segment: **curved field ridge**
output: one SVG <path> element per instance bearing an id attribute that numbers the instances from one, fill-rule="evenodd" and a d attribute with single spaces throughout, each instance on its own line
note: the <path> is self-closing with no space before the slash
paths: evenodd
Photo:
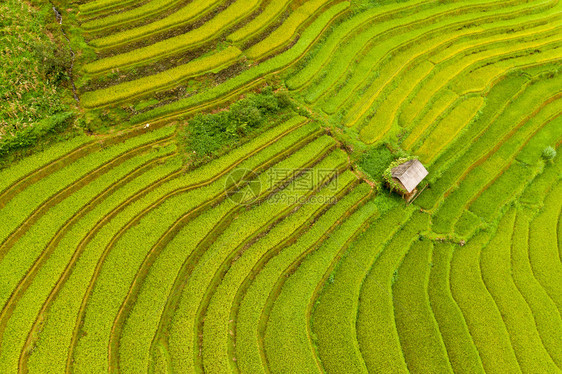
<path id="1" fill-rule="evenodd" d="M 161 73 L 145 77 L 132 81 L 119 84 L 92 92 L 85 93 L 82 97 L 82 106 L 89 108 L 99 107 L 103 106 L 150 95 L 154 93 L 178 86 L 187 80 L 206 73 L 216 73 L 234 62 L 242 53 L 237 47 L 230 47 L 224 50 L 203 58 L 191 61 L 188 63 Z"/>
<path id="2" fill-rule="evenodd" d="M 562 372 L 562 2 L 558 0 L 350 0 L 104 0 L 60 2 L 70 14 L 65 19 L 74 47 L 90 45 L 76 56 L 74 76 L 84 121 L 95 118 L 109 134 L 81 135 L 48 146 L 0 170 L 0 373 L 418 373 L 558 373 Z M 192 116 L 221 113 L 247 94 L 272 89 L 286 111 L 238 145 L 197 166 L 186 165 L 185 142 Z M 407 202 L 384 186 L 381 175 L 393 158 L 415 155 L 429 171 L 413 201 Z M 271 104 L 253 95 L 247 98 L 260 108 Z M 243 105 L 235 104 L 230 113 L 244 111 Z"/>

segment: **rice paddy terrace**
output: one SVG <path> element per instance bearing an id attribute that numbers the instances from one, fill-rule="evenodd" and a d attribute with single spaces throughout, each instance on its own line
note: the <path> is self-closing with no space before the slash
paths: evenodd
<path id="1" fill-rule="evenodd" d="M 562 4 L 557 0 L 414 0 L 378 3 L 317 0 L 98 0 L 64 5 L 63 21 L 74 17 L 91 59 L 77 59 L 75 77 L 82 110 L 102 116 L 112 110 L 125 114 L 120 130 L 103 135 L 82 135 L 25 158 L 0 173 L 0 373 L 230 373 L 452 373 L 559 373 L 562 369 L 562 164 L 560 155 L 546 162 L 541 154 L 548 145 L 557 149 L 562 141 Z M 200 166 L 186 169 L 177 138 L 178 129 L 197 113 L 219 109 L 268 84 L 287 91 L 300 112 L 275 123 L 228 152 Z M 389 142 L 420 159 L 429 171 L 428 186 L 409 206 L 357 172 L 351 148 L 373 149 Z M 283 174 L 274 170 L 299 170 Z"/>

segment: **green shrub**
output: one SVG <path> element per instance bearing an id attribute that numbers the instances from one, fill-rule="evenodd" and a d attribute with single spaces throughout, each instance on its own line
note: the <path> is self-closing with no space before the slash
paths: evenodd
<path id="1" fill-rule="evenodd" d="M 549 161 L 554 159 L 555 158 L 557 154 L 556 149 L 551 146 L 549 146 L 545 148 L 544 149 L 542 152 L 542 156 L 545 160 Z"/>
<path id="2" fill-rule="evenodd" d="M 260 93 L 249 96 L 235 103 L 227 110 L 212 114 L 199 114 L 192 119 L 180 134 L 181 138 L 185 145 L 185 151 L 197 161 L 206 160 L 218 156 L 224 149 L 233 146 L 265 125 L 275 115 L 286 109 L 291 105 L 286 96 L 274 93 L 271 87 L 267 87 Z"/>

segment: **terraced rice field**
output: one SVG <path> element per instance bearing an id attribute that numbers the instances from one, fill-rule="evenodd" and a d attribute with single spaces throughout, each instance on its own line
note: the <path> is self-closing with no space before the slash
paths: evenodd
<path id="1" fill-rule="evenodd" d="M 327 0 L 100 0 L 75 2 L 53 1 L 68 22 L 75 19 L 74 37 L 84 39 L 84 52 L 74 69 L 82 111 L 99 115 L 119 110 L 123 119 L 107 134 L 85 135 L 60 143 L 0 171 L 0 373 L 403 373 L 559 373 L 562 369 L 562 163 L 560 153 L 548 162 L 541 155 L 546 146 L 558 149 L 562 141 L 562 4 L 557 0 L 418 0 L 371 2 Z M 178 133 L 195 114 L 221 111 L 241 97 L 269 85 L 287 93 L 299 114 L 281 117 L 234 148 L 197 167 L 186 166 Z M 361 164 L 355 154 L 382 146 L 417 156 L 429 171 L 427 187 L 411 205 L 392 195 Z"/>

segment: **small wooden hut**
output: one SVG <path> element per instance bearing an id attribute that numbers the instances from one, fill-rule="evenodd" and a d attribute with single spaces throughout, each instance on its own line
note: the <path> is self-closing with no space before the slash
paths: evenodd
<path id="1" fill-rule="evenodd" d="M 409 201 L 416 196 L 418 192 L 417 187 L 420 183 L 429 173 L 418 159 L 411 158 L 413 159 L 400 159 L 392 163 L 387 170 L 384 175 L 387 185 L 391 191 L 393 190 L 401 194 L 406 201 Z"/>

